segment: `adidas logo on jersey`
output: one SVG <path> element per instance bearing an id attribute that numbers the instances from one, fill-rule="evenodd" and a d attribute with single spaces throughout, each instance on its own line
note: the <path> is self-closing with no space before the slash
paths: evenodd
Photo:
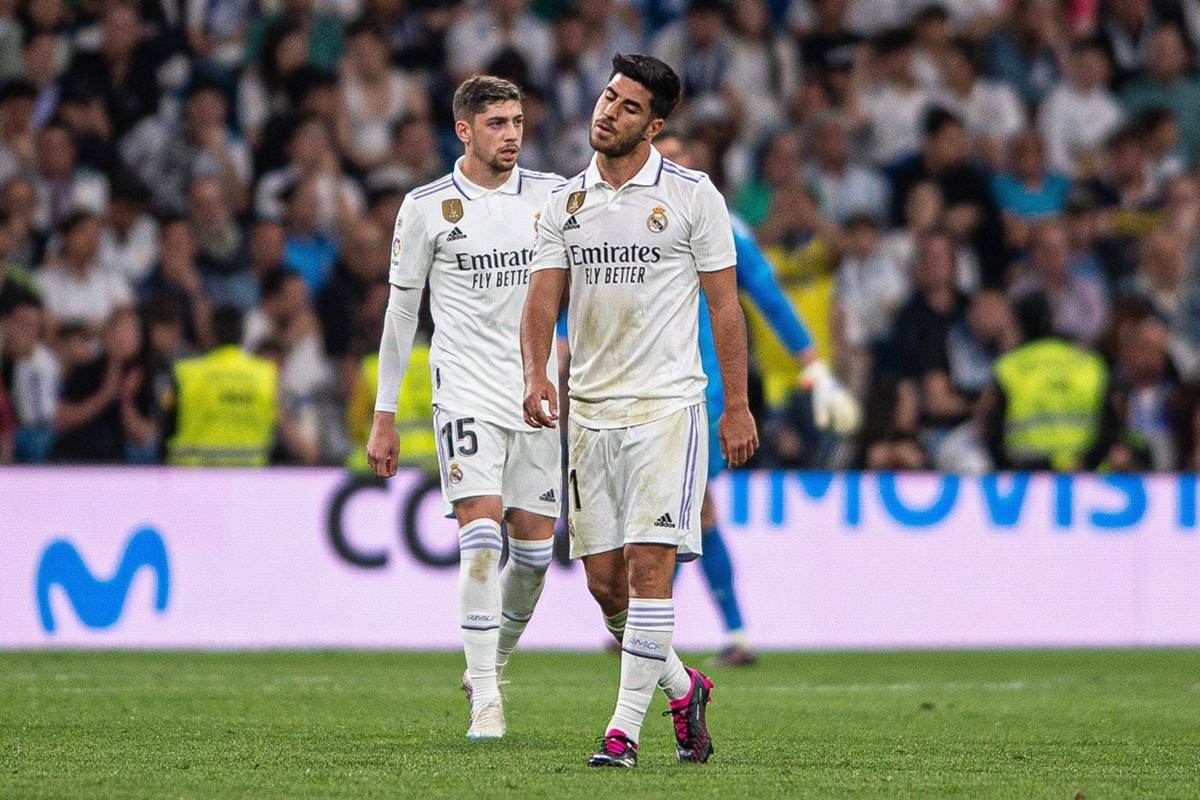
<path id="1" fill-rule="evenodd" d="M 456 225 L 447 236 L 447 241 L 455 241 L 467 238 L 467 234 L 463 233 Z"/>
<path id="2" fill-rule="evenodd" d="M 676 526 L 669 513 L 666 513 L 658 518 L 654 523 L 654 527 L 675 528 Z"/>
<path id="3" fill-rule="evenodd" d="M 580 227 L 574 215 L 572 215 L 565 223 L 563 227 L 563 231 L 572 230 L 578 230 Z"/>
<path id="4" fill-rule="evenodd" d="M 539 497 L 539 500 L 547 502 L 555 502 L 556 498 L 556 494 L 554 489 L 550 489 Z"/>

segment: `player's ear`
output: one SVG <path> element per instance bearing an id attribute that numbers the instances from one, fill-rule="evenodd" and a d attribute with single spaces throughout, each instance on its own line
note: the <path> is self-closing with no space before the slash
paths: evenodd
<path id="1" fill-rule="evenodd" d="M 471 139 L 472 129 L 468 122 L 464 120 L 456 120 L 455 125 L 455 131 L 458 138 L 465 144 L 469 143 Z"/>
<path id="2" fill-rule="evenodd" d="M 660 133 L 666 120 L 659 118 L 652 121 L 647 128 L 644 137 L 648 142 Z"/>

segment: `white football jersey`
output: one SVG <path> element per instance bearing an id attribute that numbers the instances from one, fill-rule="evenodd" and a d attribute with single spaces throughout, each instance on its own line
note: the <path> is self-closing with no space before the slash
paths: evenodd
<path id="1" fill-rule="evenodd" d="M 513 430 L 527 430 L 522 411 L 524 387 L 519 328 L 537 236 L 537 222 L 550 190 L 564 180 L 561 176 L 515 168 L 506 183 L 490 191 L 471 183 L 461 172 L 461 157 L 451 174 L 407 194 L 398 213 L 391 250 L 390 283 L 402 288 L 422 288 L 428 279 L 435 328 L 430 353 L 434 403 Z M 557 356 L 551 352 L 551 374 L 556 374 Z"/>
<path id="2" fill-rule="evenodd" d="M 571 412 L 582 426 L 593 428 L 629 427 L 658 419 L 701 401 L 706 383 L 698 346 L 699 273 L 734 267 L 736 259 L 730 219 L 723 199 L 706 174 L 679 167 L 652 148 L 649 160 L 633 179 L 616 191 L 600 177 L 595 158 L 583 173 L 554 188 L 541 219 L 537 254 L 532 269 L 570 269 L 569 341 L 571 349 L 570 388 Z"/>

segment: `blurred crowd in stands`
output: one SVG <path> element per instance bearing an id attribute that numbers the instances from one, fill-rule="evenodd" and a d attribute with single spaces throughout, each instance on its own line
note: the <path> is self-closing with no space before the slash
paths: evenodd
<path id="1" fill-rule="evenodd" d="M 1196 470 L 1200 373 L 1200 0 L 247 0 L 0 0 L 0 462 L 159 462 L 175 361 L 213 347 L 213 309 L 234 305 L 245 314 L 244 348 L 278 362 L 282 392 L 279 464 L 342 464 L 354 447 L 346 407 L 382 327 L 392 223 L 404 193 L 447 172 L 460 152 L 449 103 L 456 83 L 477 71 L 509 77 L 526 90 L 523 166 L 572 176 L 587 164 L 589 120 L 615 51 L 654 53 L 681 72 L 687 97 L 669 125 L 688 136 L 691 165 L 709 173 L 735 213 L 750 226 L 826 358 L 865 404 L 867 424 L 854 438 L 839 442 L 813 428 L 794 362 L 749 311 L 756 412 L 765 435 L 758 466 L 976 470 L 1013 466 L 994 444 L 996 362 L 1030 335 L 1017 308 L 1031 296 L 1048 300 L 1053 334 L 1103 358 L 1105 396 L 1088 452 L 1071 469 Z"/>

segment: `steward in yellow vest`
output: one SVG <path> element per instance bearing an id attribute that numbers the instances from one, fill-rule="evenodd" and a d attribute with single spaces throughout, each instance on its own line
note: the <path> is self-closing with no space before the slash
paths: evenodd
<path id="1" fill-rule="evenodd" d="M 220 308 L 214 312 L 212 327 L 217 346 L 205 355 L 182 360 L 175 365 L 174 434 L 167 442 L 168 464 L 186 466 L 257 467 L 268 464 L 275 437 L 278 413 L 278 373 L 274 363 L 247 353 L 240 348 L 242 321 L 240 312 L 233 308 Z"/>
<path id="2" fill-rule="evenodd" d="M 431 375 L 429 365 L 429 344 L 414 343 L 407 370 L 401 385 L 395 419 L 395 425 L 400 437 L 397 465 L 415 467 L 432 473 L 439 470 L 436 435 L 433 425 Z M 347 409 L 347 424 L 354 447 L 346 461 L 346 466 L 358 472 L 371 473 L 367 460 L 366 447 L 373 419 L 378 385 L 378 354 L 374 352 L 363 357 Z"/>
<path id="3" fill-rule="evenodd" d="M 992 441 L 998 466 L 1020 469 L 1049 468 L 1060 472 L 1083 468 L 1089 452 L 1099 436 L 1108 384 L 1108 368 L 1100 356 L 1051 335 L 1051 312 L 1045 296 L 1035 295 L 1019 301 L 1015 309 L 1026 336 L 1026 343 L 998 360 L 995 367 L 995 378 L 1000 400 L 994 416 L 1003 423 L 993 427 Z"/>

